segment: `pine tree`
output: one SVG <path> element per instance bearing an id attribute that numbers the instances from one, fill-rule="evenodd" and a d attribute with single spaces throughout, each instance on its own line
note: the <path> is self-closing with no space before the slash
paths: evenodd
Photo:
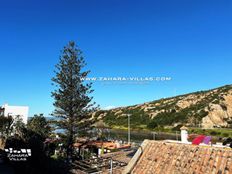
<path id="1" fill-rule="evenodd" d="M 52 97 L 54 98 L 54 104 L 55 109 L 52 115 L 58 117 L 56 124 L 59 128 L 64 129 L 67 137 L 67 141 L 66 143 L 67 147 L 66 150 L 67 158 L 71 158 L 73 154 L 73 145 L 75 138 L 79 131 L 81 131 L 87 127 L 91 123 L 89 117 L 90 117 L 90 113 L 96 110 L 95 102 L 91 102 L 93 97 L 88 96 L 93 92 L 92 87 L 92 83 L 88 83 L 82 80 L 91 72 L 89 71 L 83 71 L 83 69 L 86 65 L 86 64 L 81 51 L 74 42 L 69 42 L 62 51 L 59 62 L 56 66 L 55 74 L 56 72 L 55 78 L 52 78 L 53 84 L 56 88 L 52 93 Z"/>
<path id="2" fill-rule="evenodd" d="M 27 128 L 35 132 L 45 139 L 47 137 L 49 137 L 50 132 L 51 134 L 52 129 L 50 125 L 49 126 L 49 121 L 47 121 L 43 114 L 38 114 L 40 115 L 35 114 L 28 122 L 27 124 Z"/>

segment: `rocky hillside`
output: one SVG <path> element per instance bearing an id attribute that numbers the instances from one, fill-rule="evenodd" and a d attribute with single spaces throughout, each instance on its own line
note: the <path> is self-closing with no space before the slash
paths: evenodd
<path id="1" fill-rule="evenodd" d="M 128 114 L 132 115 L 131 116 L 131 127 L 138 128 L 154 128 L 158 126 L 175 126 L 179 124 L 184 124 L 190 126 L 200 126 L 204 128 L 223 127 L 231 127 L 232 123 L 232 85 L 229 85 L 206 91 L 202 91 L 179 96 L 157 100 L 137 105 L 130 106 L 126 107 L 122 107 L 109 110 L 101 110 L 94 113 L 92 116 L 98 120 L 103 120 L 107 125 L 112 126 L 127 126 Z"/>

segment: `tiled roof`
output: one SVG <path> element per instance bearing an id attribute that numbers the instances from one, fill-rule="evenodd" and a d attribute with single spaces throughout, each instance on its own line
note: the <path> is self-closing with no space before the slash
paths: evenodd
<path id="1" fill-rule="evenodd" d="M 106 158 L 112 158 L 113 161 L 119 161 L 123 163 L 125 163 L 125 165 L 127 165 L 134 154 L 135 153 L 134 150 L 129 150 L 127 151 L 121 151 L 109 153 L 103 154 L 102 153 L 101 157 Z M 123 165 L 119 166 L 117 166 L 113 168 L 113 174 L 122 174 L 123 169 L 124 171 L 125 166 Z M 109 171 L 108 170 L 104 170 L 103 169 L 102 174 L 109 174 Z"/>
<path id="2" fill-rule="evenodd" d="M 102 153 L 101 157 L 106 158 L 112 158 L 114 160 L 126 163 L 126 164 L 129 163 L 130 160 L 133 156 L 135 152 L 134 150 L 125 150 L 127 151 L 119 150 L 121 151 L 114 152 L 103 154 Z"/>
<path id="3" fill-rule="evenodd" d="M 113 142 L 109 142 L 95 141 L 87 141 L 89 142 L 84 142 L 80 143 L 82 142 L 77 142 L 73 144 L 73 146 L 79 148 L 81 146 L 85 146 L 83 147 L 90 146 L 95 146 L 99 148 L 103 147 L 109 149 L 115 149 L 117 145 Z"/>
<path id="4" fill-rule="evenodd" d="M 99 148 L 104 147 L 106 149 L 120 149 L 129 148 L 130 146 L 129 144 L 125 144 L 118 147 L 117 143 L 108 141 L 102 142 L 104 141 L 88 141 L 84 142 L 77 142 L 73 144 L 74 147 L 79 148 L 80 146 L 84 147 L 89 146 L 95 146 Z"/>
<path id="5" fill-rule="evenodd" d="M 142 145 L 142 151 L 141 156 L 137 155 L 138 160 L 133 159 L 136 155 L 130 160 L 135 162 L 134 165 L 128 164 L 128 166 L 131 165 L 129 170 L 124 171 L 124 173 L 143 174 L 232 174 L 232 150 L 228 148 L 220 148 L 208 146 L 199 146 L 183 144 L 163 142 L 153 141 L 149 140 L 145 140 Z"/>

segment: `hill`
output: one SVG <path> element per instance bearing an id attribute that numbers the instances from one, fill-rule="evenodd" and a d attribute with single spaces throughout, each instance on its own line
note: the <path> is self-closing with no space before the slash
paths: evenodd
<path id="1" fill-rule="evenodd" d="M 197 127 L 207 128 L 220 127 L 231 127 L 232 123 L 232 85 L 227 85 L 222 87 L 221 87 L 210 90 L 204 91 L 200 91 L 192 93 L 153 101 L 131 106 L 117 108 L 109 110 L 100 110 L 94 113 L 93 114 L 93 118 L 97 120 L 103 120 L 103 122 L 111 127 L 124 126 L 126 127 L 128 123 L 128 114 L 130 114 L 130 122 L 132 128 L 148 128 L 152 129 L 158 126 L 169 126 L 173 127 L 180 124 L 184 124 L 188 126 Z"/>

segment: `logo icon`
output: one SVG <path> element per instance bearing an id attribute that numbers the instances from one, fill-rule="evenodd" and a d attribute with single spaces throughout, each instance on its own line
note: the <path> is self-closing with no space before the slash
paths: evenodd
<path id="1" fill-rule="evenodd" d="M 5 149 L 6 154 L 7 152 L 7 157 L 8 157 L 10 161 L 26 161 L 28 157 L 32 156 L 31 155 L 31 149 L 19 149 L 7 148 L 9 149 Z"/>

